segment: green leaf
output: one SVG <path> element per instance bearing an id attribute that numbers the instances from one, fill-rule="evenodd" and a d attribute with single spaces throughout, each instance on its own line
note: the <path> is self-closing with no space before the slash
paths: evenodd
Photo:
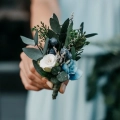
<path id="1" fill-rule="evenodd" d="M 30 45 L 35 45 L 35 44 L 34 40 L 28 38 L 23 36 L 20 36 L 23 42 L 24 43 Z"/>
<path id="2" fill-rule="evenodd" d="M 45 55 L 47 51 L 48 47 L 49 39 L 48 37 L 45 41 L 45 43 L 43 51 L 43 55 Z"/>
<path id="3" fill-rule="evenodd" d="M 50 18 L 50 25 L 52 29 L 55 33 L 60 33 L 60 27 L 59 22 L 52 18 Z"/>
<path id="4" fill-rule="evenodd" d="M 72 31 L 73 27 L 73 22 L 71 22 L 67 29 L 67 35 L 65 41 L 65 45 L 67 48 L 68 43 L 69 45 L 70 39 L 70 32 Z"/>
<path id="5" fill-rule="evenodd" d="M 80 56 L 76 56 L 75 60 L 78 61 L 81 57 Z"/>
<path id="6" fill-rule="evenodd" d="M 43 57 L 43 56 L 40 50 L 39 49 L 31 48 L 23 48 L 23 52 L 30 58 L 34 60 L 37 60 Z"/>
<path id="7" fill-rule="evenodd" d="M 73 45 L 71 49 L 72 58 L 74 61 L 76 56 L 74 55 L 76 55 L 75 51 L 75 47 Z"/>
<path id="8" fill-rule="evenodd" d="M 47 37 L 50 38 L 54 37 L 54 38 L 58 39 L 58 35 L 54 32 L 52 30 L 48 29 Z"/>
<path id="9" fill-rule="evenodd" d="M 55 13 L 53 13 L 53 19 L 54 19 L 59 23 L 58 17 L 57 17 Z"/>
<path id="10" fill-rule="evenodd" d="M 86 38 L 92 37 L 99 34 L 96 33 L 93 33 L 85 35 Z"/>
<path id="11" fill-rule="evenodd" d="M 34 37 L 35 45 L 38 45 L 38 31 L 37 29 Z"/>
<path id="12" fill-rule="evenodd" d="M 33 64 L 36 70 L 40 75 L 49 79 L 51 78 L 51 74 L 47 72 L 46 72 L 40 67 L 38 63 L 40 61 L 37 61 L 33 60 Z"/>
<path id="13" fill-rule="evenodd" d="M 69 23 L 69 17 L 63 24 L 61 30 L 59 38 L 60 42 L 65 43 L 66 36 L 67 34 L 67 30 Z"/>
<path id="14" fill-rule="evenodd" d="M 57 74 L 61 71 L 61 67 L 60 66 L 56 66 L 52 68 L 51 73 L 54 75 L 59 75 Z"/>
<path id="15" fill-rule="evenodd" d="M 86 40 L 85 45 L 89 45 L 90 43 L 91 42 L 87 41 Z"/>
<path id="16" fill-rule="evenodd" d="M 57 79 L 61 82 L 63 82 L 67 80 L 68 80 L 68 74 L 64 71 L 60 72 L 57 76 Z"/>
<path id="17" fill-rule="evenodd" d="M 55 77 L 53 77 L 49 80 L 54 84 L 60 84 L 60 80 L 59 82 L 58 79 Z"/>
<path id="18" fill-rule="evenodd" d="M 83 34 L 84 22 L 82 22 L 80 26 L 80 32 Z"/>

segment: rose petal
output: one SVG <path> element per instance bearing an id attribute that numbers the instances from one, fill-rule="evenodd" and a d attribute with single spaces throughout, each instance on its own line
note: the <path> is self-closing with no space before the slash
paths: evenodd
<path id="1" fill-rule="evenodd" d="M 51 68 L 55 66 L 56 64 L 57 59 L 55 55 L 51 54 L 48 54 L 44 56 L 43 59 L 40 60 L 40 67 L 44 69 L 45 68 Z"/>

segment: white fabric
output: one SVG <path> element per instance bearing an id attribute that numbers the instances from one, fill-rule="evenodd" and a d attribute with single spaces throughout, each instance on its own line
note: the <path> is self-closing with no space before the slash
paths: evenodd
<path id="1" fill-rule="evenodd" d="M 28 95 L 27 105 L 26 112 L 26 120 L 101 120 L 104 118 L 105 112 L 105 108 L 102 95 L 100 91 L 97 96 L 99 96 L 95 100 L 88 102 L 86 102 L 86 81 L 87 75 L 91 73 L 93 65 L 94 65 L 94 59 L 93 55 L 106 53 L 105 52 L 104 50 L 100 48 L 95 46 L 90 45 L 86 47 L 85 48 L 83 55 L 88 55 L 92 57 L 89 57 L 83 56 L 78 63 L 79 68 L 83 71 L 83 75 L 81 79 L 77 81 L 70 81 L 66 89 L 66 90 L 65 94 L 59 94 L 56 100 L 52 100 L 52 91 L 44 90 L 37 92 L 30 91 Z M 62 18 L 61 22 L 62 24 L 64 20 L 70 16 L 73 11 L 74 13 L 74 28 L 78 28 L 80 23 L 84 21 L 84 29 L 86 33 L 90 33 L 94 32 L 98 33 L 98 36 L 93 37 L 87 40 L 99 40 L 104 41 L 109 39 L 120 33 L 120 22 L 119 24 L 120 18 L 120 11 L 119 13 L 120 8 L 120 4 L 119 0 L 61 0 L 59 1 L 60 5 Z"/>

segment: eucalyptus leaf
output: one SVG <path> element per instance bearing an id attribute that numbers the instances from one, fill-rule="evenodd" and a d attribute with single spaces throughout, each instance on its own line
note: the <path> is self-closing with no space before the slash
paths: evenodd
<path id="1" fill-rule="evenodd" d="M 60 27 L 59 22 L 52 18 L 50 18 L 50 25 L 52 29 L 55 33 L 60 33 Z"/>
<path id="2" fill-rule="evenodd" d="M 60 66 L 56 66 L 52 68 L 51 73 L 54 75 L 59 75 L 57 74 L 61 71 L 61 67 Z"/>
<path id="3" fill-rule="evenodd" d="M 51 74 L 47 72 L 46 72 L 39 66 L 38 61 L 33 60 L 33 64 L 36 70 L 40 75 L 49 79 L 51 78 Z"/>
<path id="4" fill-rule="evenodd" d="M 72 31 L 73 27 L 73 20 L 68 27 L 67 30 L 67 35 L 65 41 L 65 45 L 67 48 L 68 43 L 69 45 L 70 39 L 70 32 Z"/>
<path id="5" fill-rule="evenodd" d="M 68 74 L 64 71 L 60 72 L 57 76 L 57 79 L 61 82 L 63 82 L 67 80 L 68 80 Z"/>
<path id="6" fill-rule="evenodd" d="M 58 79 L 55 77 L 53 77 L 49 80 L 54 84 L 60 84 L 60 80 L 59 82 Z"/>
<path id="7" fill-rule="evenodd" d="M 96 33 L 93 33 L 85 35 L 86 38 L 92 37 L 99 34 Z"/>
<path id="8" fill-rule="evenodd" d="M 38 45 L 38 31 L 37 29 L 34 37 L 35 45 Z"/>
<path id="9" fill-rule="evenodd" d="M 20 36 L 23 42 L 24 43 L 30 45 L 35 45 L 35 44 L 34 40 L 28 38 L 23 36 Z"/>
<path id="10" fill-rule="evenodd" d="M 43 55 L 45 55 L 47 51 L 48 47 L 49 39 L 48 37 L 45 41 L 45 43 L 43 51 Z"/>
<path id="11" fill-rule="evenodd" d="M 53 19 L 54 19 L 59 23 L 58 17 L 57 17 L 55 13 L 53 13 Z"/>
<path id="12" fill-rule="evenodd" d="M 67 34 L 67 30 L 69 23 L 69 17 L 63 24 L 61 30 L 59 38 L 60 42 L 65 43 L 65 39 Z"/>
<path id="13" fill-rule="evenodd" d="M 72 59 L 75 60 L 76 55 L 75 51 L 75 47 L 73 45 L 71 49 Z"/>
<path id="14" fill-rule="evenodd" d="M 31 48 L 24 48 L 22 49 L 25 54 L 30 58 L 37 61 L 39 59 L 43 57 L 43 55 L 39 49 Z"/>
<path id="15" fill-rule="evenodd" d="M 58 35 L 50 29 L 48 29 L 47 37 L 51 39 L 53 37 L 57 39 L 58 39 Z"/>

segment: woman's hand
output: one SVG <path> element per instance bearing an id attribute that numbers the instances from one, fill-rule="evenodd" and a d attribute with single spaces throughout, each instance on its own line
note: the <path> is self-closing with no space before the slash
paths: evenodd
<path id="1" fill-rule="evenodd" d="M 27 57 L 25 53 L 22 52 L 20 56 L 21 57 L 21 61 L 19 65 L 20 69 L 20 76 L 23 84 L 25 88 L 25 89 L 30 90 L 38 91 L 44 89 L 50 89 L 48 90 L 52 89 L 53 85 L 53 84 L 44 77 L 43 77 L 38 73 L 37 72 L 34 67 L 31 59 Z M 66 88 L 66 86 L 68 83 L 68 81 L 65 81 L 67 82 L 62 83 L 59 91 L 60 93 L 64 93 Z"/>

